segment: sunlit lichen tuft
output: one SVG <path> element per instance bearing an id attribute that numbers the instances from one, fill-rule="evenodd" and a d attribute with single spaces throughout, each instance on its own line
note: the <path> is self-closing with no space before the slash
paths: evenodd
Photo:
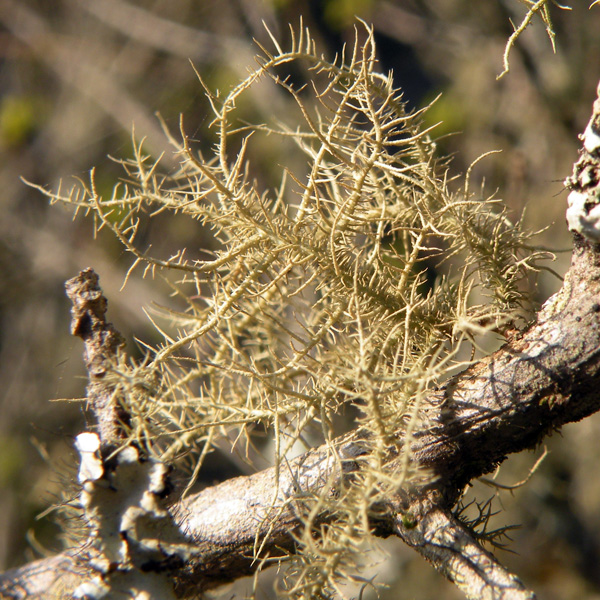
<path id="1" fill-rule="evenodd" d="M 304 552 L 285 588 L 296 597 L 315 598 L 334 589 L 338 578 L 353 575 L 369 525 L 368 508 L 415 474 L 407 450 L 394 471 L 386 467 L 389 446 L 411 436 L 423 421 L 420 404 L 428 391 L 471 362 L 479 339 L 487 333 L 512 327 L 528 307 L 523 282 L 542 255 L 530 249 L 528 232 L 509 220 L 501 202 L 472 189 L 469 179 L 449 181 L 447 161 L 438 159 L 432 132 L 421 126 L 422 111 L 409 112 L 390 75 L 379 73 L 372 30 L 365 26 L 352 49 L 330 61 L 319 54 L 307 30 L 292 31 L 290 48 L 285 50 L 273 39 L 273 50 L 262 49 L 257 68 L 233 90 L 222 96 L 205 89 L 212 106 L 217 147 L 211 156 L 202 156 L 181 127 L 181 142 L 172 137 L 180 167 L 166 172 L 135 142 L 134 158 L 122 162 L 126 177 L 109 199 L 98 196 L 92 173 L 89 181 L 67 192 L 46 192 L 52 199 L 93 214 L 99 226 L 111 229 L 135 259 L 128 277 L 139 267 L 147 274 L 169 273 L 181 310 L 165 310 L 155 323 L 164 340 L 142 364 L 122 363 L 110 374 L 130 417 L 130 438 L 161 460 L 172 460 L 193 450 L 196 476 L 206 453 L 216 446 L 251 447 L 255 429 L 272 433 L 273 443 L 264 450 L 280 470 L 298 449 L 331 440 L 339 433 L 340 415 L 351 413 L 365 432 L 365 453 L 356 459 L 367 465 L 346 489 L 306 499 L 305 529 L 297 541 Z M 221 246 L 211 261 L 188 258 L 183 247 L 173 257 L 152 256 L 137 238 L 140 223 L 162 212 L 178 213 L 211 227 Z M 239 119 L 237 105 L 258 85 L 286 94 L 296 108 L 285 122 L 249 123 Z M 274 183 L 254 179 L 256 148 L 279 147 Z M 313 80 L 301 89 L 283 75 L 291 63 L 300 63 Z M 313 520 L 324 509 L 336 511 L 336 523 L 327 527 Z"/>

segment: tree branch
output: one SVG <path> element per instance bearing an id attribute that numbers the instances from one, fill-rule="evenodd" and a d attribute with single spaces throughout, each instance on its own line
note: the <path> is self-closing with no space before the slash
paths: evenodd
<path id="1" fill-rule="evenodd" d="M 100 288 L 98 275 L 89 268 L 80 272 L 78 276 L 65 282 L 66 293 L 72 303 L 71 335 L 80 337 L 84 342 L 84 360 L 88 374 L 89 382 L 86 390 L 88 403 L 96 419 L 98 433 L 103 446 L 109 447 L 124 439 L 123 423 L 128 423 L 129 415 L 123 411 L 114 393 L 114 386 L 106 381 L 107 373 L 118 360 L 119 353 L 125 344 L 125 340 L 112 324 L 106 321 L 107 301 Z"/>
<path id="2" fill-rule="evenodd" d="M 417 551 L 426 559 L 442 574 L 456 584 L 469 600 L 533 600 L 536 596 L 525 587 L 517 577 L 507 571 L 492 554 L 483 549 L 470 530 L 447 510 L 417 495 L 408 505 L 408 511 L 405 505 L 394 517 L 395 532 L 405 543 Z"/>
<path id="3" fill-rule="evenodd" d="M 429 395 L 423 409 L 423 426 L 415 435 L 410 448 L 412 460 L 436 476 L 422 487 L 404 491 L 373 512 L 373 527 L 377 535 L 398 535 L 464 591 L 469 598 L 534 598 L 513 575 L 506 572 L 449 512 L 470 480 L 492 471 L 508 454 L 537 446 L 542 438 L 566 423 L 577 421 L 599 410 L 600 358 L 600 247 L 594 237 L 600 167 L 596 123 L 600 122 L 600 98 L 585 135 L 581 157 L 567 183 L 571 191 L 569 203 L 578 213 L 568 222 L 574 233 L 573 260 L 562 289 L 547 302 L 528 331 Z M 171 542 L 160 548 L 162 559 L 144 563 L 146 573 L 167 572 L 176 583 L 176 596 L 184 597 L 256 571 L 265 557 L 280 557 L 295 550 L 295 533 L 303 524 L 304 499 L 324 490 L 334 492 L 348 478 L 360 470 L 365 434 L 358 430 L 328 445 L 309 451 L 282 468 L 277 481 L 275 469 L 233 479 L 167 506 L 159 534 Z M 0 595 L 4 598 L 69 598 L 84 581 L 95 575 L 86 552 L 82 550 L 35 562 L 0 576 Z M 81 317 L 78 303 L 86 294 L 71 287 L 74 304 L 74 333 L 91 331 L 86 340 L 86 361 L 93 384 L 89 391 L 94 411 L 109 390 L 101 388 L 102 376 L 93 369 L 116 352 L 122 341 L 104 319 L 104 310 L 84 309 Z M 103 439 L 115 438 L 114 424 L 123 417 L 114 413 L 108 418 L 99 416 L 99 432 Z M 398 446 L 390 447 L 389 466 L 392 470 L 398 458 Z M 79 276 L 93 282 L 92 272 L 87 270 Z M 96 345 L 99 340 L 113 339 L 106 345 Z M 322 520 L 335 518 L 322 513 Z"/>

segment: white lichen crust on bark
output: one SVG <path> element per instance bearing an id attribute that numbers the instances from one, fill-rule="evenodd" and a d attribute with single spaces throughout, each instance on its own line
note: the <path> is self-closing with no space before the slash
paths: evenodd
<path id="1" fill-rule="evenodd" d="M 168 576 L 160 574 L 160 564 L 178 556 L 183 563 L 187 556 L 181 557 L 182 544 L 173 545 L 174 537 L 171 531 L 174 527 L 161 498 L 168 488 L 167 467 L 162 463 L 154 460 L 142 459 L 135 446 L 126 446 L 109 460 L 102 459 L 100 438 L 96 433 L 86 432 L 77 436 L 75 444 L 81 458 L 79 479 L 82 486 L 79 499 L 89 531 L 88 545 L 98 552 L 90 562 L 96 574 L 81 583 L 73 593 L 74 598 L 96 599 L 113 597 L 119 594 L 138 599 L 149 597 L 174 598 Z M 148 576 L 150 570 L 159 571 Z"/>
<path id="2" fill-rule="evenodd" d="M 565 180 L 565 184 L 570 191 L 568 198 L 568 205 L 566 216 L 569 230 L 582 236 L 595 243 L 600 242 L 600 85 L 598 91 L 598 98 L 594 104 L 593 114 L 584 132 L 581 136 L 583 147 L 579 161 L 575 164 L 573 175 Z"/>
<path id="3" fill-rule="evenodd" d="M 88 600 L 98 600 L 102 598 L 124 597 L 142 600 L 153 598 L 175 599 L 171 571 L 180 567 L 198 554 L 195 543 L 180 528 L 169 511 L 165 497 L 169 491 L 168 467 L 162 462 L 142 456 L 135 446 L 126 446 L 110 457 L 103 459 L 99 435 L 89 432 L 78 435 L 75 444 L 81 458 L 79 477 L 81 488 L 79 500 L 88 528 L 88 538 L 85 548 L 94 552 L 87 560 L 92 569 L 89 577 L 84 577 L 73 593 L 73 597 Z"/>

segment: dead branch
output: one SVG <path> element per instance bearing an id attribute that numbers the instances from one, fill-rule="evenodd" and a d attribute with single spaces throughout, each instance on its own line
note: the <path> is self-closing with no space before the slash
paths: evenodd
<path id="1" fill-rule="evenodd" d="M 124 339 L 111 323 L 106 321 L 107 301 L 99 286 L 99 278 L 93 270 L 88 268 L 80 272 L 78 276 L 66 282 L 65 286 L 67 295 L 72 303 L 71 334 L 80 337 L 84 342 L 84 360 L 88 374 L 87 400 L 96 420 L 98 433 L 104 446 L 112 445 L 123 438 L 122 424 L 127 422 L 129 416 L 121 409 L 118 399 L 114 394 L 114 386 L 106 382 L 107 373 L 118 360 L 118 354 L 125 343 Z"/>

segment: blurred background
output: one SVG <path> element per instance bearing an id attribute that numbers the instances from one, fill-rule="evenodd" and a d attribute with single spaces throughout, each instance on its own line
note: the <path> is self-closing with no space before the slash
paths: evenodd
<path id="1" fill-rule="evenodd" d="M 98 272 L 109 303 L 109 317 L 137 350 L 133 338 L 152 342 L 155 336 L 142 308 L 168 302 L 168 290 L 158 281 L 134 277 L 120 290 L 131 259 L 107 232 L 94 237 L 93 223 L 47 201 L 21 179 L 54 189 L 61 183 L 66 188 L 96 165 L 98 190 L 109 193 L 122 171 L 109 157 L 131 157 L 132 126 L 153 155 L 171 151 L 155 112 L 176 132 L 183 113 L 187 133 L 208 149 L 213 141 L 209 128 L 211 112 L 189 60 L 212 89 L 229 89 L 254 65 L 255 39 L 270 47 L 264 23 L 285 48 L 289 22 L 297 28 L 301 17 L 328 58 L 354 39 L 355 15 L 374 25 L 382 70 L 391 70 L 410 107 L 416 109 L 443 94 L 426 116 L 428 124 L 443 121 L 436 130 L 441 154 L 452 154 L 451 171 L 459 175 L 483 152 L 502 150 L 478 164 L 472 177 L 505 200 L 513 220 L 523 216 L 530 227 L 543 230 L 537 243 L 559 250 L 569 249 L 570 239 L 564 223 L 566 197 L 562 183 L 577 157 L 578 135 L 586 126 L 600 73 L 600 6 L 588 10 L 588 2 L 573 2 L 573 11 L 550 8 L 556 34 L 555 54 L 541 20 L 535 20 L 511 51 L 511 72 L 498 81 L 505 44 L 525 10 L 518 0 L 245 0 L 0 0 L 0 570 L 61 548 L 52 517 L 36 518 L 58 498 L 75 464 L 71 437 L 86 427 L 82 404 L 52 400 L 81 398 L 86 394 L 81 342 L 69 335 L 69 304 L 64 294 L 64 281 L 90 265 Z M 544 599 L 600 599 L 600 414 L 547 439 L 549 454 L 528 483 L 512 492 L 498 491 L 477 483 L 469 493 L 481 503 L 495 494 L 493 525 L 520 524 L 501 559 Z M 381 543 L 381 553 L 370 555 L 377 580 L 390 585 L 381 598 L 462 598 L 459 593 L 410 550 L 390 539 Z M 163 257 L 177 247 L 210 248 L 211 240 L 191 222 L 156 220 L 142 236 Z M 513 484 L 524 479 L 543 449 L 510 458 L 497 477 L 500 483 Z M 256 95 L 248 109 L 255 117 L 285 111 L 284 100 Z M 538 306 L 560 286 L 558 278 L 544 274 L 531 283 Z M 568 268 L 569 252 L 561 252 L 551 267 L 561 274 Z M 252 586 L 243 582 L 234 591 L 243 596 Z M 260 593 L 273 598 L 267 578 Z M 293 73 L 301 82 L 307 72 Z"/>

